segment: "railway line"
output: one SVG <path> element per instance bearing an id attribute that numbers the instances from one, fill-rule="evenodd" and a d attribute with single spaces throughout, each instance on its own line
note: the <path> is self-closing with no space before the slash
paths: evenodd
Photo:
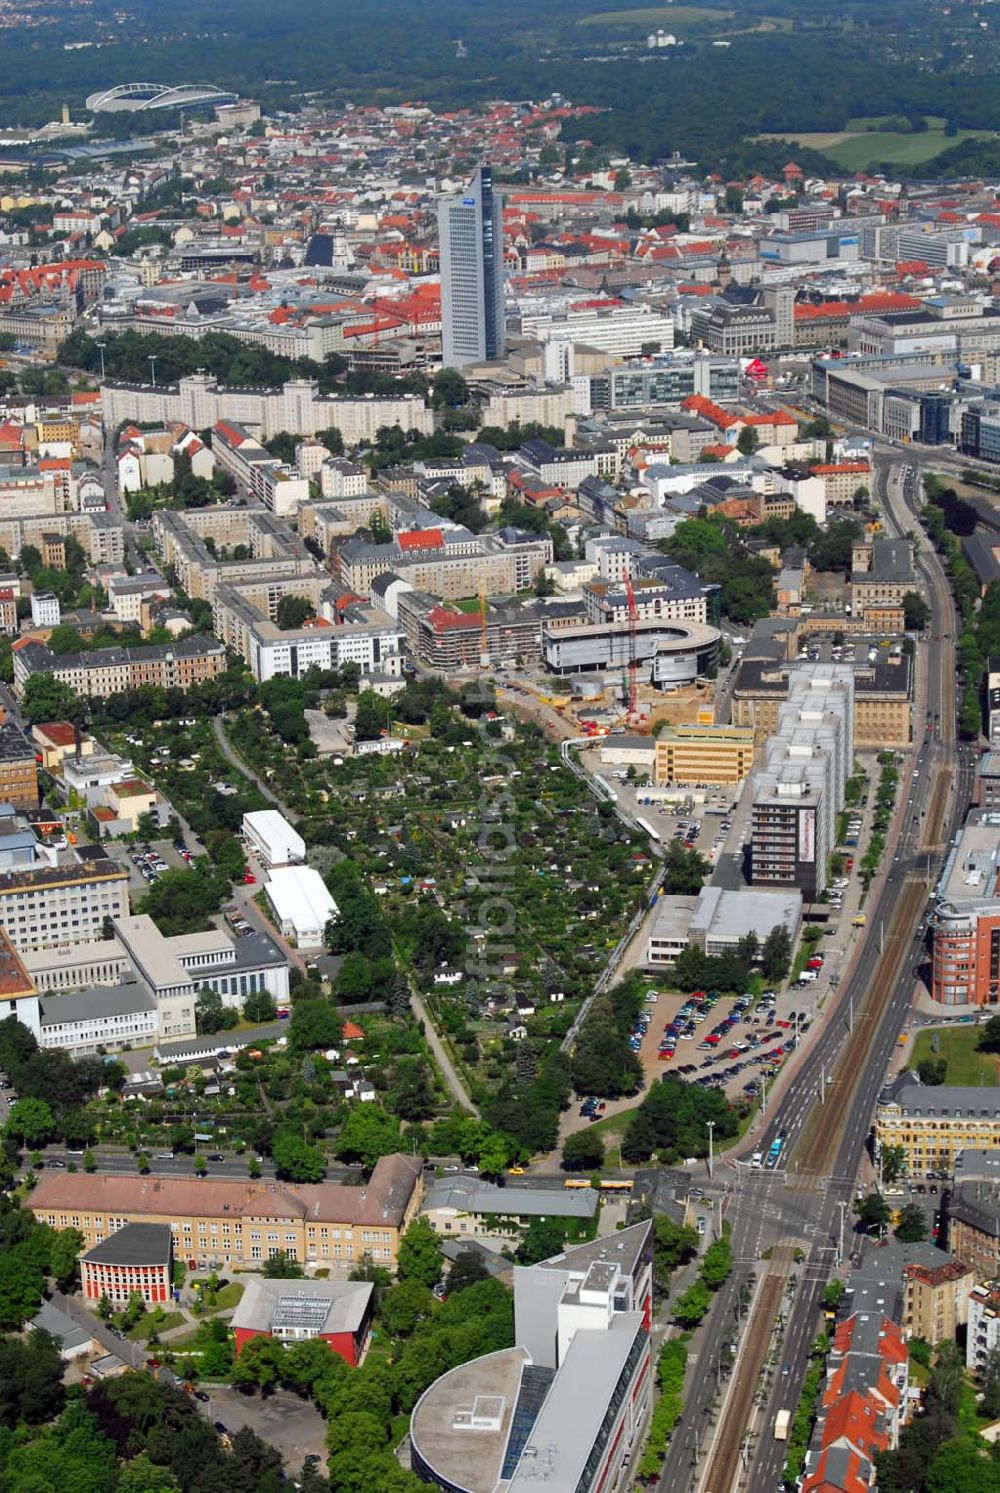
<path id="1" fill-rule="evenodd" d="M 775 1323 L 787 1281 L 784 1275 L 769 1273 L 763 1280 L 754 1303 L 727 1401 L 725 1418 L 710 1459 L 707 1473 L 701 1485 L 701 1493 L 730 1493 L 738 1473 L 742 1454 L 742 1437 L 727 1433 L 727 1426 L 744 1427 L 748 1425 L 768 1354 Z"/>

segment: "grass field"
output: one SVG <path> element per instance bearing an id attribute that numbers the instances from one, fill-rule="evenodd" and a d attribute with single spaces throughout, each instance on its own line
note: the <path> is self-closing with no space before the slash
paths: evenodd
<path id="1" fill-rule="evenodd" d="M 974 1025 L 933 1030 L 928 1028 L 920 1032 L 916 1039 L 910 1065 L 914 1070 L 923 1059 L 944 1058 L 947 1063 L 946 1083 L 962 1085 L 996 1085 L 1000 1071 L 1000 1055 L 983 1053 L 975 1050 L 980 1028 Z"/>
<path id="2" fill-rule="evenodd" d="M 961 130 L 950 136 L 944 134 L 944 119 L 927 116 L 928 130 L 922 133 L 881 131 L 876 127 L 884 117 L 850 118 L 842 130 L 821 132 L 787 132 L 762 135 L 761 139 L 785 141 L 790 147 L 798 146 L 823 152 L 846 170 L 862 170 L 877 162 L 886 161 L 903 167 L 920 165 L 944 151 L 969 139 L 988 137 L 994 132 L 983 130 Z"/>

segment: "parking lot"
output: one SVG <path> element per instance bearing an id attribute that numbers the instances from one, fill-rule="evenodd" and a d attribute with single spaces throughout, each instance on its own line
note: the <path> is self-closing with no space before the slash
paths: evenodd
<path id="1" fill-rule="evenodd" d="M 209 1389 L 208 1402 L 199 1405 L 209 1421 L 219 1423 L 232 1433 L 247 1426 L 278 1449 L 283 1458 L 286 1472 L 296 1478 L 307 1455 L 319 1456 L 322 1469 L 326 1464 L 325 1433 L 326 1423 L 316 1408 L 308 1401 L 286 1391 L 278 1390 L 264 1398 L 225 1387 Z"/>

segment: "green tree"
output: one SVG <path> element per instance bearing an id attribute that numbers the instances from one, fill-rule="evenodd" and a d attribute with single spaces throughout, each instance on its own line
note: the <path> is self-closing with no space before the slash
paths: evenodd
<path id="1" fill-rule="evenodd" d="M 460 1251 L 451 1267 L 447 1279 L 448 1295 L 452 1296 L 472 1285 L 490 1278 L 488 1270 L 479 1253 L 466 1247 Z"/>
<path id="2" fill-rule="evenodd" d="M 923 631 L 927 626 L 930 620 L 931 613 L 929 605 L 919 593 L 911 591 L 904 594 L 902 603 L 904 612 L 905 627 L 911 631 Z"/>
<path id="3" fill-rule="evenodd" d="M 272 1145 L 272 1156 L 279 1176 L 297 1182 L 319 1183 L 325 1175 L 326 1163 L 323 1151 L 307 1143 L 293 1130 L 276 1132 Z"/>
<path id="4" fill-rule="evenodd" d="M 766 980 L 775 984 L 784 979 L 791 965 L 791 940 L 788 930 L 783 923 L 773 927 L 765 938 L 761 950 L 761 962 L 762 972 Z"/>
<path id="5" fill-rule="evenodd" d="M 992 1347 L 987 1353 L 979 1375 L 982 1394 L 981 1408 L 983 1414 L 994 1420 L 1000 1417 L 1000 1348 Z"/>
<path id="6" fill-rule="evenodd" d="M 305 598 L 293 595 L 285 595 L 280 598 L 276 611 L 276 618 L 277 626 L 283 630 L 293 630 L 301 628 L 309 617 L 314 614 L 314 606 Z"/>
<path id="7" fill-rule="evenodd" d="M 418 1216 L 410 1223 L 400 1239 L 397 1264 L 400 1281 L 431 1287 L 440 1279 L 442 1271 L 442 1260 L 441 1243 L 427 1219 Z"/>
<path id="8" fill-rule="evenodd" d="M 196 1027 L 199 1034 L 213 1034 L 223 1029 L 224 1019 L 224 1008 L 221 995 L 216 991 L 208 987 L 202 987 L 197 994 L 195 1002 L 195 1011 Z"/>
<path id="9" fill-rule="evenodd" d="M 359 1162 L 370 1171 L 381 1156 L 392 1154 L 400 1149 L 401 1134 L 398 1120 L 378 1104 L 366 1103 L 352 1109 L 336 1141 L 336 1153 L 341 1159 Z"/>
<path id="10" fill-rule="evenodd" d="M 173 1493 L 182 1487 L 169 1468 L 154 1464 L 144 1451 L 137 1457 L 122 1468 L 117 1485 L 117 1493 Z"/>
<path id="11" fill-rule="evenodd" d="M 861 1227 L 870 1232 L 879 1232 L 889 1225 L 891 1217 L 891 1209 L 883 1197 L 878 1193 L 872 1193 L 855 1201 L 854 1209 Z"/>
<path id="12" fill-rule="evenodd" d="M 393 1337 L 409 1337 L 421 1322 L 432 1316 L 436 1305 L 434 1297 L 427 1284 L 415 1279 L 401 1281 L 385 1294 L 379 1308 L 379 1315 L 383 1326 Z M 430 1283 L 434 1284 L 439 1277 L 435 1276 Z"/>
<path id="13" fill-rule="evenodd" d="M 283 1377 L 285 1349 L 279 1341 L 262 1334 L 247 1341 L 234 1360 L 231 1377 L 232 1387 L 244 1389 L 257 1389 L 266 1394 L 272 1393 Z"/>
<path id="14" fill-rule="evenodd" d="M 1000 1016 L 991 1016 L 979 1030 L 976 1046 L 978 1050 L 988 1052 L 1000 1052 Z"/>
<path id="15" fill-rule="evenodd" d="M 264 1261 L 260 1271 L 265 1278 L 280 1279 L 295 1279 L 304 1277 L 304 1270 L 297 1260 L 293 1259 L 283 1250 L 279 1250 Z"/>
<path id="16" fill-rule="evenodd" d="M 679 1224 L 667 1214 L 658 1214 L 653 1219 L 654 1276 L 658 1289 L 665 1293 L 669 1288 L 673 1270 L 697 1256 L 698 1250 L 698 1234 L 692 1226 Z"/>
<path id="17" fill-rule="evenodd" d="M 562 1148 L 562 1159 L 564 1167 L 569 1170 L 597 1170 L 603 1166 L 605 1157 L 604 1144 L 599 1134 L 587 1128 L 567 1136 Z"/>
<path id="18" fill-rule="evenodd" d="M 516 1251 L 516 1258 L 521 1265 L 532 1265 L 560 1253 L 565 1248 L 566 1236 L 565 1226 L 556 1219 L 534 1217 L 524 1233 Z"/>
<path id="19" fill-rule="evenodd" d="M 906 1149 L 900 1145 L 887 1145 L 882 1148 L 881 1159 L 881 1170 L 883 1183 L 890 1187 L 906 1170 Z"/>
<path id="20" fill-rule="evenodd" d="M 758 444 L 757 429 L 753 426 L 744 426 L 740 432 L 737 441 L 738 450 L 745 456 L 750 456 L 756 451 Z"/>
<path id="21" fill-rule="evenodd" d="M 507 1137 L 499 1133 L 494 1132 L 484 1139 L 478 1151 L 478 1164 L 483 1175 L 487 1177 L 499 1177 L 504 1171 L 510 1161 L 510 1143 Z"/>
<path id="22" fill-rule="evenodd" d="M 944 1442 L 936 1451 L 926 1473 L 925 1485 L 926 1493 L 997 1493 L 1000 1488 L 1000 1473 L 995 1462 L 990 1460 L 978 1438 L 958 1437 Z"/>
<path id="23" fill-rule="evenodd" d="M 341 1038 L 341 1019 L 336 1007 L 326 998 L 300 996 L 294 1002 L 289 1030 L 289 1039 L 292 1046 L 301 1051 L 308 1051 L 339 1045 Z"/>
<path id="24" fill-rule="evenodd" d="M 712 1294 L 706 1285 L 699 1279 L 674 1303 L 672 1313 L 674 1319 L 682 1328 L 693 1328 L 703 1319 L 711 1304 Z"/>
<path id="25" fill-rule="evenodd" d="M 924 1058 L 917 1066 L 917 1072 L 922 1084 L 929 1086 L 940 1086 L 946 1082 L 947 1074 L 947 1060 L 943 1058 Z"/>
<path id="26" fill-rule="evenodd" d="M 37 1424 L 53 1419 L 62 1408 L 65 1397 L 62 1381 L 62 1365 L 55 1341 L 46 1333 L 34 1332 L 26 1339 L 0 1337 L 0 1425 L 11 1429 L 20 1423 Z"/>
<path id="27" fill-rule="evenodd" d="M 79 721 L 83 714 L 82 703 L 70 687 L 51 673 L 38 673 L 30 676 L 25 684 L 22 700 L 22 708 L 25 718 L 32 724 L 55 721 Z"/>
<path id="28" fill-rule="evenodd" d="M 926 1239 L 929 1231 L 926 1216 L 917 1204 L 909 1203 L 902 1208 L 895 1230 L 896 1237 L 906 1243 L 918 1243 Z"/>
<path id="29" fill-rule="evenodd" d="M 727 1278 L 732 1268 L 732 1252 L 729 1238 L 725 1235 L 713 1241 L 704 1254 L 699 1272 L 702 1281 L 712 1290 L 717 1290 Z"/>
<path id="30" fill-rule="evenodd" d="M 671 840 L 664 855 L 664 888 L 669 894 L 684 895 L 697 895 L 704 883 L 709 871 L 709 865 L 697 851 L 687 849 L 675 840 Z"/>
<path id="31" fill-rule="evenodd" d="M 437 408 L 448 406 L 461 406 L 468 403 L 469 395 L 469 387 L 464 377 L 458 370 L 450 368 L 442 368 L 435 374 L 432 389 L 432 404 Z"/>
<path id="32" fill-rule="evenodd" d="M 52 1111 L 48 1103 L 38 1098 L 27 1097 L 18 1100 L 10 1109 L 5 1129 L 6 1133 L 27 1145 L 34 1147 L 43 1146 L 55 1133 L 55 1123 Z"/>
<path id="33" fill-rule="evenodd" d="M 250 994 L 246 997 L 243 1008 L 243 1016 L 248 1021 L 262 1023 L 273 1021 L 277 1013 L 277 1008 L 273 998 L 268 991 L 258 991 Z"/>
<path id="34" fill-rule="evenodd" d="M 17 1249 L 0 1254 L 0 1330 L 6 1331 L 20 1329 L 26 1321 L 36 1313 L 41 1303 L 44 1285 L 42 1270 Z"/>
<path id="35" fill-rule="evenodd" d="M 70 1227 L 57 1231 L 50 1242 L 49 1257 L 49 1273 L 61 1291 L 71 1290 L 77 1281 L 79 1256 L 84 1244 L 83 1236 L 79 1229 Z"/>

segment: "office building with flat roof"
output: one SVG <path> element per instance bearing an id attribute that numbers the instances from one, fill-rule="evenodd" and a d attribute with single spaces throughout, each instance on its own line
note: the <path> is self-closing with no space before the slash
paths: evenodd
<path id="1" fill-rule="evenodd" d="M 1000 811 L 993 809 L 972 809 L 955 843 L 951 847 L 936 890 L 936 902 L 930 922 L 932 958 L 931 997 L 943 1005 L 995 1005 L 1000 999 Z"/>
<path id="2" fill-rule="evenodd" d="M 440 200 L 438 212 L 442 298 L 443 362 L 447 368 L 503 358 L 506 350 L 504 266 L 503 207 L 501 196 L 493 190 L 492 169 L 488 165 L 480 166 L 466 192 Z"/>
<path id="3" fill-rule="evenodd" d="M 514 1272 L 515 1346 L 462 1365 L 438 1378 L 419 1399 L 410 1422 L 411 1465 L 422 1481 L 453 1493 L 524 1493 L 542 1482 L 553 1493 L 616 1493 L 630 1482 L 630 1463 L 640 1444 L 651 1402 L 650 1337 L 652 1258 L 651 1224 L 647 1221 Z"/>

